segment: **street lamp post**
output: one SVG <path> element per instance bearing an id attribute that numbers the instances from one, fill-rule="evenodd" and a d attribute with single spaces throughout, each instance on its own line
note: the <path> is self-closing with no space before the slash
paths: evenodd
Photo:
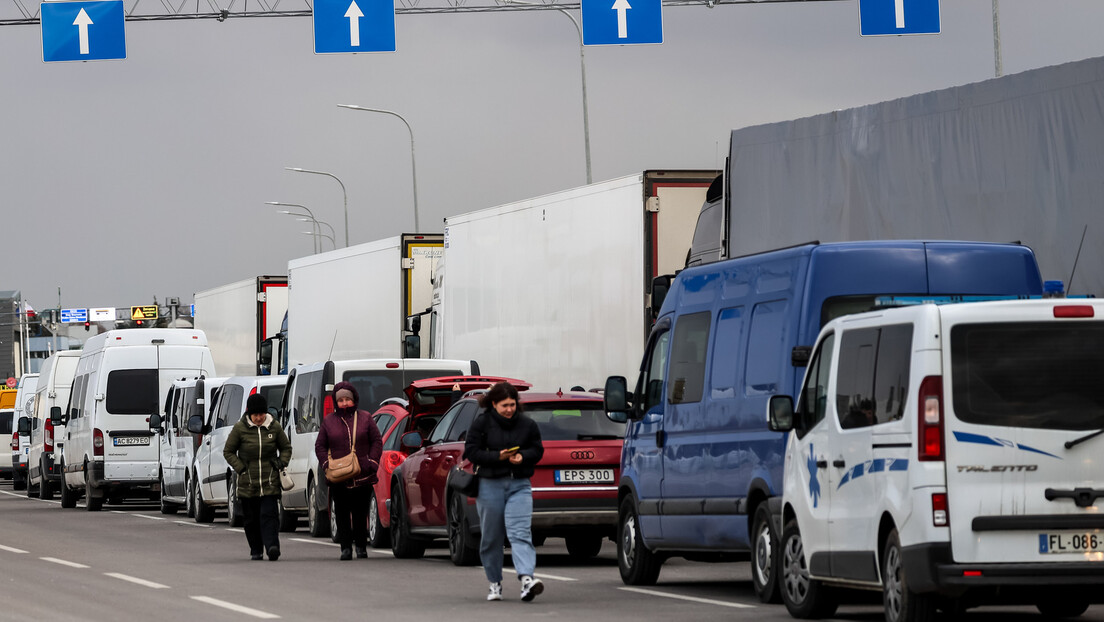
<path id="1" fill-rule="evenodd" d="M 346 108 L 354 110 L 373 112 L 391 115 L 400 119 L 406 126 L 410 135 L 411 149 L 412 176 L 413 192 L 414 216 L 414 222 L 415 234 L 421 232 L 419 220 L 416 173 L 415 148 L 414 137 L 411 126 L 403 116 L 395 112 L 387 110 L 364 107 L 356 105 L 344 104 L 338 104 L 338 107 Z"/>
<path id="2" fill-rule="evenodd" d="M 310 218 L 315 223 L 314 226 L 319 233 L 321 229 L 317 226 L 319 222 L 314 216 L 312 211 L 304 205 L 269 201 L 264 204 L 272 206 L 295 207 L 305 210 Z M 316 236 L 315 241 L 316 242 L 314 250 L 316 253 L 321 251 L 321 242 Z M 292 212 L 286 210 L 282 210 L 281 213 L 292 215 Z M 304 214 L 293 214 L 301 216 Z"/>
<path id="3" fill-rule="evenodd" d="M 556 10 L 568 17 L 575 27 L 579 36 L 580 46 L 580 57 L 584 136 L 584 140 L 586 175 L 586 182 L 589 186 L 592 182 L 592 175 L 591 154 L 589 132 L 589 121 L 585 59 L 585 47 L 583 43 L 583 36 L 579 22 L 572 14 L 561 8 L 556 8 Z M 528 6 L 544 6 L 539 3 L 522 0 L 503 0 L 504 3 Z"/>
<path id="4" fill-rule="evenodd" d="M 318 220 L 314 220 L 309 217 L 305 217 L 297 218 L 297 221 L 304 222 L 311 222 L 315 225 L 324 225 L 331 230 L 331 234 L 327 235 L 321 232 L 321 229 L 318 230 L 318 235 L 321 235 L 330 239 L 333 244 L 334 249 L 336 249 L 336 240 L 335 242 L 336 234 L 335 229 L 327 222 Z M 302 216 L 307 216 L 304 214 L 299 214 L 285 210 L 281 213 L 285 213 L 289 215 Z"/>
<path id="5" fill-rule="evenodd" d="M 312 231 L 303 231 L 302 234 L 318 236 L 324 237 L 330 240 L 333 245 L 334 249 L 336 249 L 336 244 L 334 236 L 323 233 L 319 231 L 318 232 Z"/>
<path id="6" fill-rule="evenodd" d="M 324 175 L 332 178 L 340 184 L 342 190 L 344 202 L 345 236 L 345 247 L 349 247 L 349 231 L 348 216 L 347 195 L 345 186 L 337 176 L 327 172 L 311 170 L 295 167 L 285 167 L 285 170 L 296 172 Z"/>

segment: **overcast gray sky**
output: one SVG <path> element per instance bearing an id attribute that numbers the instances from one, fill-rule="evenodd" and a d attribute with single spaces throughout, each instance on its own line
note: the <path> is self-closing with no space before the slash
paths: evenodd
<path id="1" fill-rule="evenodd" d="M 128 306 L 176 295 L 189 302 L 194 292 L 260 274 L 285 274 L 287 260 L 312 252 L 306 226 L 264 205 L 265 200 L 305 204 L 344 237 L 341 188 L 329 178 L 283 171 L 289 165 L 337 174 L 348 190 L 350 243 L 362 243 L 413 230 L 409 137 L 399 119 L 338 108 L 339 102 L 394 110 L 409 119 L 415 135 L 421 229 L 437 233 L 444 217 L 585 184 L 578 35 L 566 17 L 554 11 L 398 15 L 396 53 L 315 56 L 310 18 L 254 18 L 127 23 L 127 61 L 43 64 L 39 26 L 0 26 L 0 119 L 0 204 L 3 216 L 3 289 L 17 289 L 37 308 L 63 307 Z M 648 169 L 720 167 L 732 128 L 805 116 L 990 78 L 994 75 L 992 0 L 941 0 L 941 35 L 860 38 L 857 1 L 665 7 L 663 45 L 587 48 L 587 70 L 594 180 L 598 181 Z M 1104 3 L 1100 0 L 999 0 L 1004 73 L 1104 55 Z M 365 279 L 350 280 L 349 287 L 372 287 Z M 319 307 L 338 305 L 338 292 Z"/>

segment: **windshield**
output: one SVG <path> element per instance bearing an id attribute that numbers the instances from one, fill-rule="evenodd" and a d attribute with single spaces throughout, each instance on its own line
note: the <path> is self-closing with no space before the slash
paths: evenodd
<path id="1" fill-rule="evenodd" d="M 1029 323 L 959 324 L 951 329 L 951 353 L 953 388 L 953 406 L 957 417 L 964 422 L 991 425 L 1068 430 L 1092 430 L 1104 428 L 1104 392 L 1100 391 L 1101 375 L 1104 368 L 1104 322 L 1038 322 Z"/>
<path id="2" fill-rule="evenodd" d="M 600 402 L 588 403 L 555 402 L 551 403 L 524 403 L 524 413 L 538 423 L 543 441 L 597 439 L 624 439 L 626 424 L 613 422 L 607 417 Z"/>
<path id="3" fill-rule="evenodd" d="M 420 369 L 414 370 L 386 369 L 384 370 L 354 370 L 345 372 L 342 379 L 354 385 L 359 395 L 358 408 L 372 412 L 376 411 L 384 399 L 395 397 L 405 397 L 404 390 L 407 385 L 416 380 L 445 376 L 454 376 L 461 375 L 460 371 L 454 369 L 450 370 L 440 369 L 436 370 Z"/>

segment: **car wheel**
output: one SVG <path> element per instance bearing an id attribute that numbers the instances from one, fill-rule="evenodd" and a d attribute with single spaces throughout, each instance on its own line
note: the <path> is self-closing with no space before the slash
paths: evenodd
<path id="1" fill-rule="evenodd" d="M 834 612 L 838 604 L 832 592 L 818 580 L 810 578 L 803 548 L 803 543 L 796 521 L 792 520 L 784 528 L 780 554 L 780 587 L 783 602 L 792 617 L 802 619 L 826 617 Z"/>
<path id="2" fill-rule="evenodd" d="M 894 528 L 888 535 L 883 551 L 882 560 L 883 598 L 886 622 L 926 622 L 934 619 L 936 614 L 936 601 L 931 595 L 916 594 L 910 590 L 903 567 L 898 531 Z"/>
<path id="3" fill-rule="evenodd" d="M 44 462 L 40 461 L 40 482 L 38 488 L 38 495 L 41 500 L 53 500 L 53 489 L 52 485 L 46 476 L 46 470 Z"/>
<path id="4" fill-rule="evenodd" d="M 1089 606 L 1088 602 L 1076 600 L 1066 600 L 1048 600 L 1037 603 L 1036 607 L 1043 616 L 1054 619 L 1070 618 L 1079 616 L 1085 612 Z"/>
<path id="5" fill-rule="evenodd" d="M 566 547 L 568 553 L 574 562 L 580 562 L 587 561 L 594 558 L 600 553 L 603 543 L 603 537 L 599 534 L 573 534 L 565 537 Z"/>
<path id="6" fill-rule="evenodd" d="M 398 486 L 392 486 L 393 494 L 391 504 L 391 546 L 393 554 L 396 558 L 407 559 L 420 558 L 424 556 L 426 546 L 426 542 L 414 540 L 409 531 L 409 526 L 407 522 L 405 507 L 401 496 L 393 492 Z"/>
<path id="7" fill-rule="evenodd" d="M 164 484 L 163 475 L 159 478 L 160 484 L 160 513 L 167 515 L 175 514 L 179 511 L 179 506 L 172 502 L 166 500 L 165 495 L 165 484 Z"/>
<path id="8" fill-rule="evenodd" d="M 327 517 L 328 515 L 328 522 L 330 529 L 330 537 L 332 542 L 338 543 L 338 531 L 336 515 L 337 516 L 335 503 L 331 498 L 328 504 Z"/>
<path id="9" fill-rule="evenodd" d="M 752 525 L 752 541 L 751 572 L 754 588 L 759 599 L 764 603 L 779 603 L 781 598 L 779 591 L 776 571 L 779 566 L 778 555 L 779 548 L 776 534 L 771 527 L 771 516 L 766 502 L 762 502 L 757 506 Z"/>
<path id="10" fill-rule="evenodd" d="M 64 477 L 64 463 L 62 463 L 61 471 L 62 477 L 59 488 L 60 498 L 60 506 L 63 508 L 75 508 L 78 496 L 76 492 L 69 488 L 66 483 Z"/>
<path id="11" fill-rule="evenodd" d="M 185 512 L 188 517 L 194 518 L 195 514 L 194 495 L 194 479 L 190 477 L 186 477 L 185 486 Z"/>
<path id="12" fill-rule="evenodd" d="M 26 480 L 26 496 L 29 498 L 39 498 L 40 494 L 41 485 L 32 485 L 28 475 Z"/>
<path id="13" fill-rule="evenodd" d="M 194 512 L 194 520 L 198 523 L 211 523 L 214 518 L 214 509 L 203 500 L 201 491 L 199 486 L 193 484 L 192 488 L 194 496 L 193 504 Z M 191 481 L 195 481 L 194 475 Z"/>
<path id="14" fill-rule="evenodd" d="M 639 528 L 639 522 L 633 498 L 628 496 L 623 499 L 620 507 L 619 516 L 617 548 L 619 569 L 623 582 L 628 585 L 654 585 L 657 580 L 664 558 L 648 550 L 643 543 Z"/>
<path id="15" fill-rule="evenodd" d="M 237 473 L 232 473 L 229 478 L 228 483 L 228 501 L 227 508 L 228 522 L 231 527 L 243 527 L 244 516 L 240 501 L 237 495 L 238 488 Z"/>
<path id="16" fill-rule="evenodd" d="M 90 471 L 88 465 L 85 465 L 85 495 L 86 511 L 93 512 L 101 511 L 104 501 L 103 496 L 97 496 L 96 490 L 91 481 Z"/>
<path id="17" fill-rule="evenodd" d="M 374 548 L 388 548 L 390 545 L 390 531 L 388 527 L 384 527 L 380 518 L 379 504 L 374 490 L 370 499 L 369 510 L 369 543 Z"/>
<path id="18" fill-rule="evenodd" d="M 308 526 L 309 534 L 313 537 L 324 537 L 329 535 L 329 524 L 328 517 L 322 517 L 318 508 L 317 489 L 312 481 L 308 486 L 308 491 L 307 495 L 308 503 Z"/>
<path id="19" fill-rule="evenodd" d="M 25 475 L 13 474 L 12 480 L 13 486 L 13 490 L 22 490 L 27 489 L 27 480 Z"/>
<path id="20" fill-rule="evenodd" d="M 291 512 L 285 511 L 281 497 L 278 501 L 278 513 L 279 531 L 282 532 L 288 533 L 296 531 L 298 523 L 298 516 Z"/>
<path id="21" fill-rule="evenodd" d="M 453 494 L 447 507 L 448 546 L 451 560 L 457 566 L 472 566 L 479 562 L 479 555 L 478 544 L 471 532 L 466 510 L 466 497 L 459 494 Z"/>

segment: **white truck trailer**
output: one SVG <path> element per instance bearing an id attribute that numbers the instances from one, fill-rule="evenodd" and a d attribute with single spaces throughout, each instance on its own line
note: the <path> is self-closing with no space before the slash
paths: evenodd
<path id="1" fill-rule="evenodd" d="M 209 347 L 215 362 L 216 372 L 218 376 L 243 376 L 266 375 L 280 369 L 282 339 L 280 338 L 281 324 L 288 307 L 288 279 L 284 276 L 259 276 L 194 293 L 194 326 L 207 335 Z"/>
<path id="2" fill-rule="evenodd" d="M 430 306 L 432 295 L 432 274 L 442 251 L 443 238 L 442 234 L 404 234 L 397 236 L 289 261 L 288 336 L 288 352 L 290 364 L 309 364 L 330 360 L 377 358 L 418 358 L 428 354 L 428 344 L 422 345 L 415 332 L 406 330 L 406 318 L 424 311 Z"/>
<path id="3" fill-rule="evenodd" d="M 698 215 L 708 188 L 720 172 L 709 170 L 652 170 L 527 200 L 446 218 L 444 260 L 435 279 L 432 356 L 478 360 L 482 368 L 526 380 L 541 390 L 600 387 L 608 375 L 634 376 L 653 317 L 650 304 L 653 278 L 683 269 Z"/>

